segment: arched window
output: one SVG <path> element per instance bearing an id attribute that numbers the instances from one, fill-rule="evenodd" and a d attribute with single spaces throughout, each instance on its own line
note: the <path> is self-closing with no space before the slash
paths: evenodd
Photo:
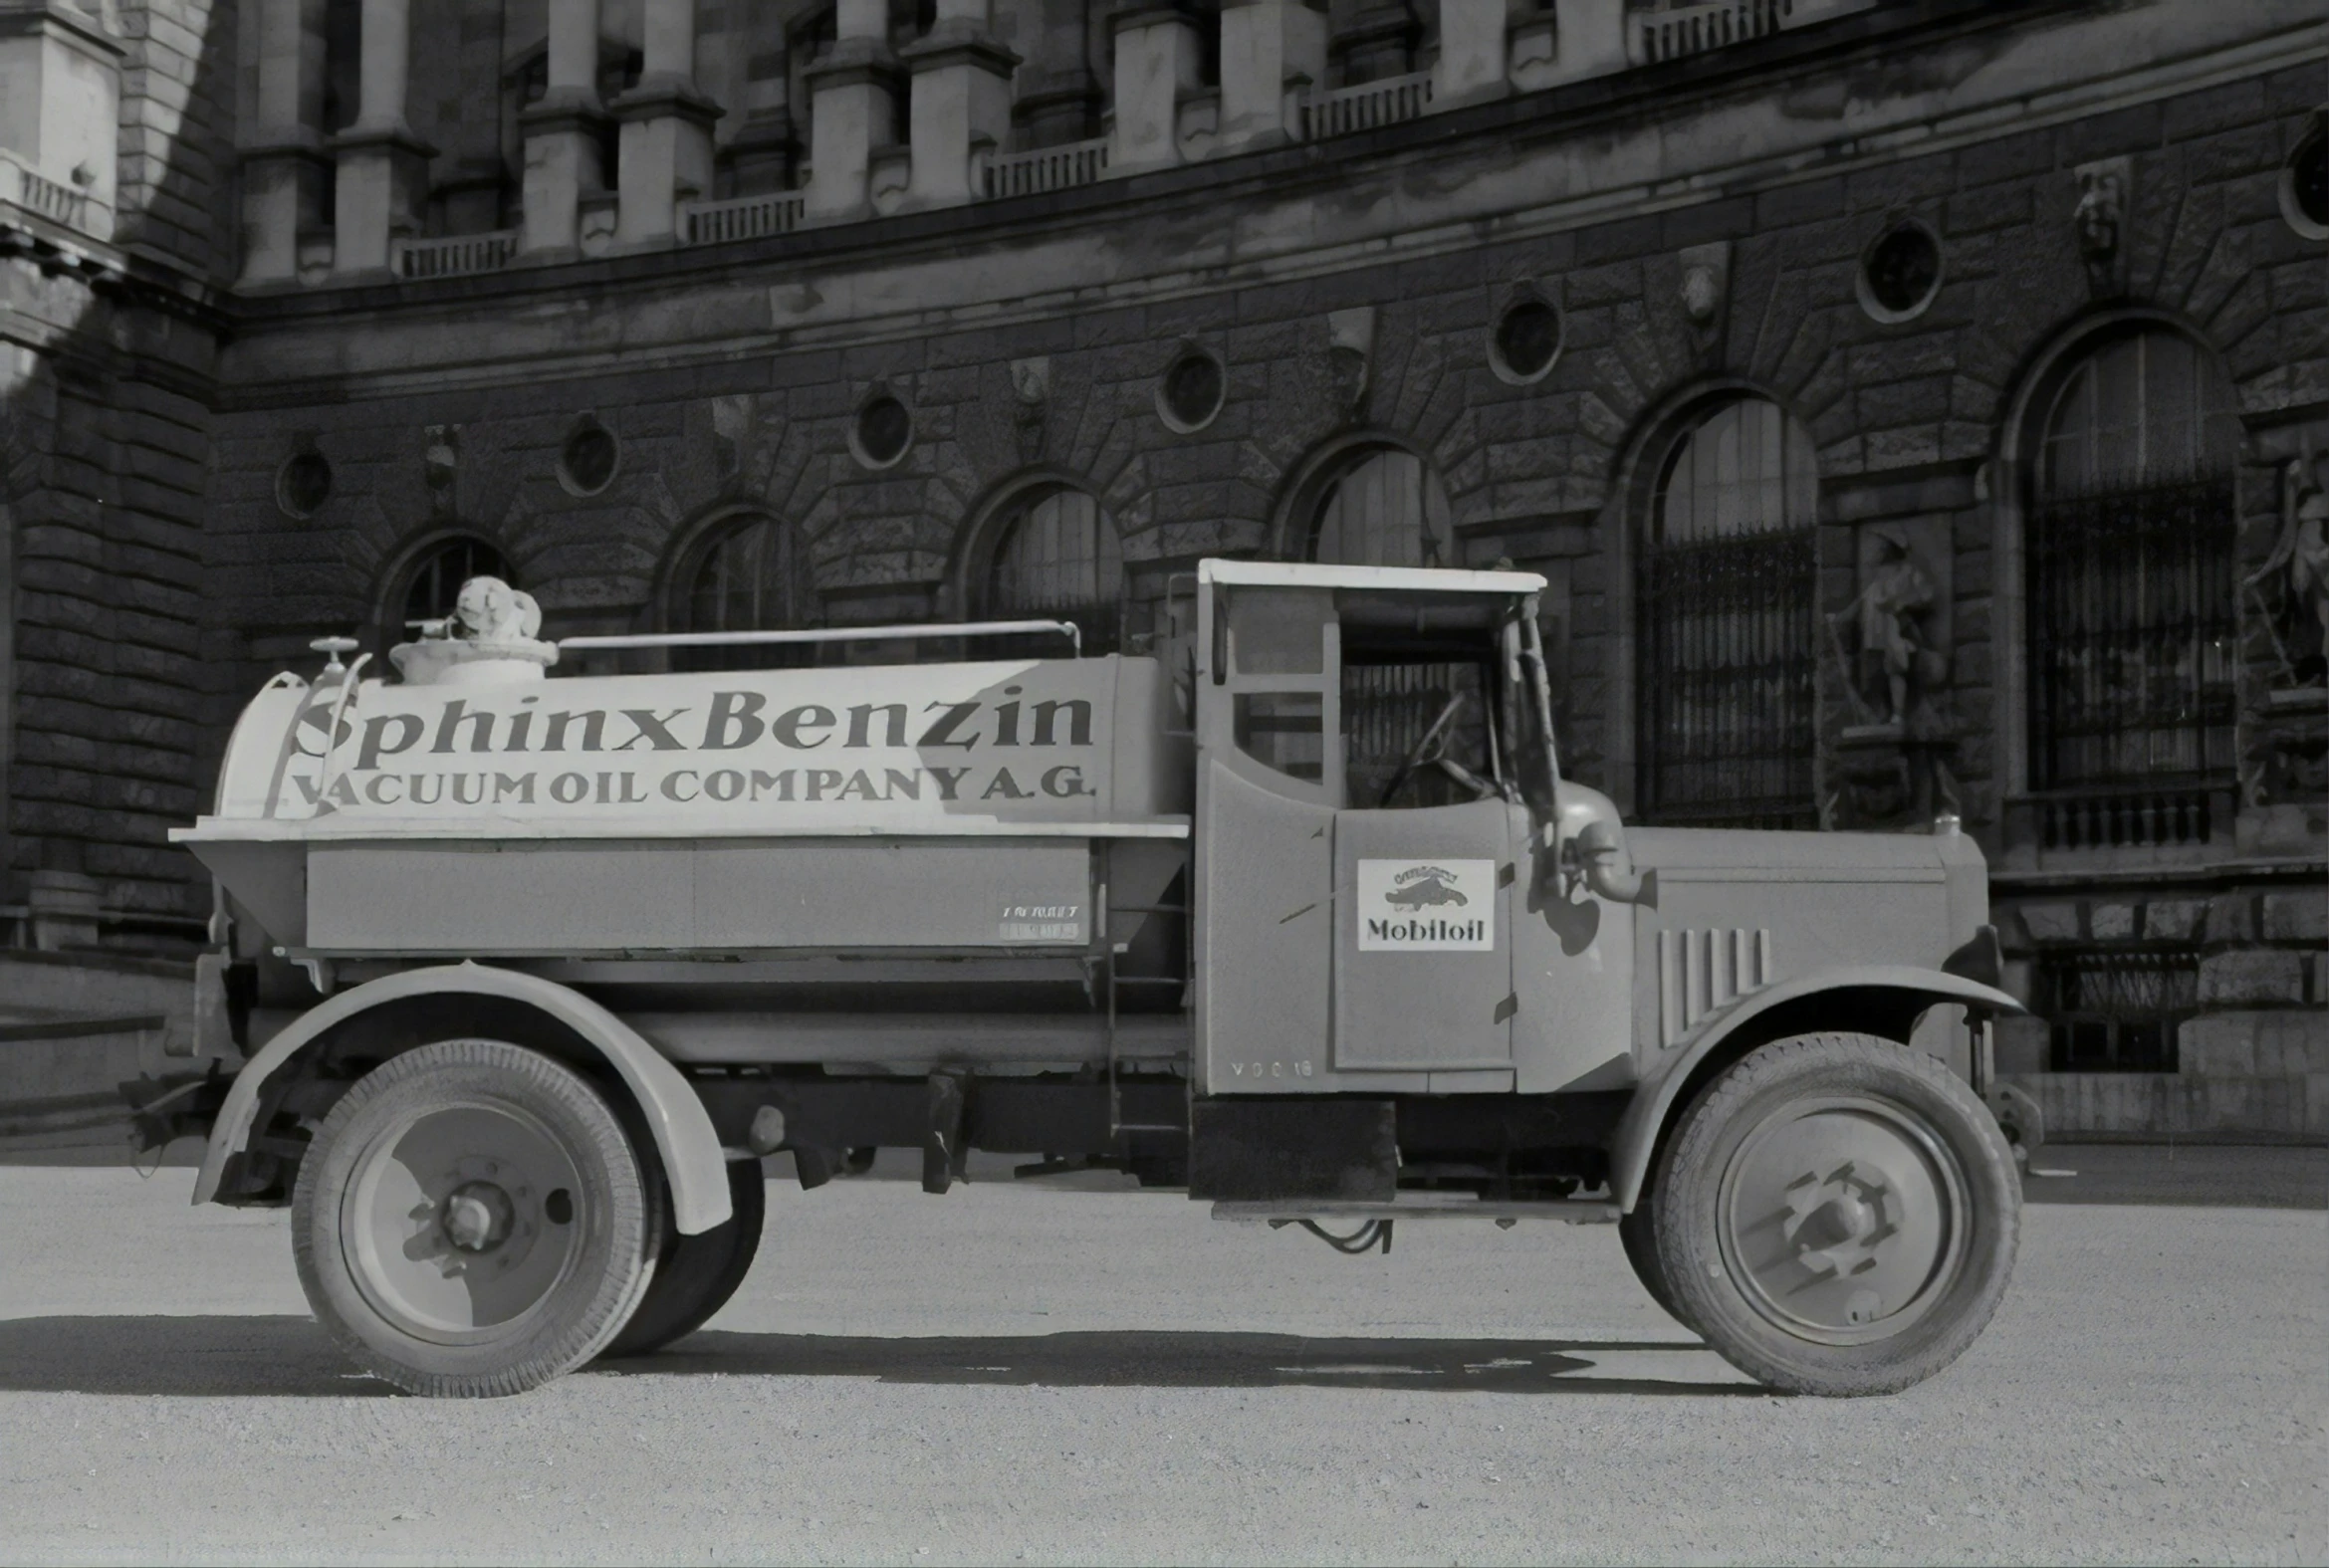
<path id="1" fill-rule="evenodd" d="M 1123 568 L 1116 529 L 1090 494 L 1063 486 L 1029 492 L 1018 500 L 997 536 L 985 586 L 986 615 L 996 619 L 1048 617 L 1072 620 L 1081 628 L 1085 652 L 1114 649 L 1120 630 Z M 1064 652 L 1053 639 L 1041 645 L 1027 644 L 1028 651 L 1053 656 Z"/>
<path id="2" fill-rule="evenodd" d="M 413 559 L 387 602 L 389 610 L 382 638 L 383 648 L 417 638 L 421 622 L 440 620 L 452 614 L 461 585 L 474 576 L 495 576 L 514 586 L 520 585 L 503 556 L 492 544 L 471 535 L 439 540 Z"/>
<path id="3" fill-rule="evenodd" d="M 2234 774 L 2234 468 L 2238 432 L 2229 389 L 2206 352 L 2182 336 L 2154 328 L 2111 338 L 2070 371 L 2045 414 L 2025 537 L 2030 785 L 2058 800 L 2041 813 L 2041 835 L 2052 848 L 2095 843 L 2202 841 L 2210 835 L 2204 786 Z"/>
<path id="4" fill-rule="evenodd" d="M 1420 457 L 1394 447 L 1368 450 L 1322 492 L 1309 527 L 1305 555 L 1317 562 L 1401 566 L 1446 566 L 1455 564 L 1445 491 Z"/>
<path id="5" fill-rule="evenodd" d="M 697 546 L 680 578 L 673 618 L 680 630 L 694 632 L 785 630 L 815 625 L 817 618 L 812 576 L 798 530 L 772 517 L 746 517 L 716 530 Z M 674 668 L 698 670 L 805 667 L 815 662 L 815 644 L 773 644 L 719 648 L 672 649 Z"/>
<path id="6" fill-rule="evenodd" d="M 1645 821 L 1687 825 L 1815 827 L 1814 743 L 1816 458 L 1807 432 L 1774 403 L 1744 397 L 1718 406 L 1698 420 L 1665 458 L 1648 520 L 1639 580 L 1639 728 L 1638 808 Z"/>

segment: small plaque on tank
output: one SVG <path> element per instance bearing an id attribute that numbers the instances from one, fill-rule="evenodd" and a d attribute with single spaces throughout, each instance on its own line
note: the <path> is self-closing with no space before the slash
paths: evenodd
<path id="1" fill-rule="evenodd" d="M 1006 942 L 1057 942 L 1082 944 L 1086 939 L 1082 905 L 1074 903 L 1014 903 L 1003 906 L 997 932 L 999 940 Z"/>

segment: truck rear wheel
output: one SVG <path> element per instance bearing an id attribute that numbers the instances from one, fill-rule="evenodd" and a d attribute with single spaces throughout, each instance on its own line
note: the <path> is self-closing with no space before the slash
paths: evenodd
<path id="1" fill-rule="evenodd" d="M 501 1041 L 456 1038 L 398 1055 L 356 1083 L 328 1115 L 302 1165 L 293 1205 L 294 1251 L 302 1283 L 324 1328 L 361 1367 L 412 1394 L 463 1397 L 515 1395 L 557 1377 L 595 1356 L 625 1324 L 650 1280 L 659 1233 L 637 1154 L 606 1101 L 584 1079 L 540 1053 Z"/>
<path id="2" fill-rule="evenodd" d="M 682 1235 L 670 1229 L 652 1279 L 636 1310 L 602 1354 L 611 1358 L 650 1354 L 696 1330 L 726 1304 L 747 1277 L 762 1237 L 766 1212 L 765 1178 L 759 1160 L 729 1161 L 728 1172 L 733 1214 L 728 1222 L 698 1235 Z"/>
<path id="3" fill-rule="evenodd" d="M 1823 1032 L 1764 1045 L 1734 1065 L 1698 1096 L 1669 1140 L 1654 1187 L 1654 1232 L 1660 1262 L 1686 1321 L 1732 1364 L 1772 1388 L 1827 1397 L 1896 1392 L 1939 1372 L 1967 1348 L 1991 1318 L 2010 1275 L 2018 1234 L 2019 1190 L 2009 1149 L 1981 1103 L 1933 1056 L 1869 1035 Z"/>

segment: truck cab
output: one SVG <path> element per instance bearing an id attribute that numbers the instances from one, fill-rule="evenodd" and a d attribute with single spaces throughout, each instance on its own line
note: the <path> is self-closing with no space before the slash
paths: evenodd
<path id="1" fill-rule="evenodd" d="M 1949 824 L 1912 836 L 1627 828 L 1606 795 L 1560 776 L 1533 574 L 1204 560 L 1191 613 L 1157 654 L 557 677 L 560 660 L 707 638 L 533 639 L 522 606 L 397 648 L 398 682 L 332 660 L 317 680 L 281 675 L 255 698 L 227 751 L 216 811 L 178 835 L 220 879 L 224 944 L 205 968 L 233 1074 L 185 1103 L 210 1133 L 196 1201 L 292 1205 L 301 1277 L 320 1316 L 358 1363 L 422 1393 L 516 1392 L 600 1354 L 645 1354 L 700 1324 L 744 1280 L 765 1217 L 761 1157 L 790 1153 L 803 1197 L 883 1146 L 920 1150 L 926 1193 L 948 1192 L 973 1148 L 1027 1155 L 1019 1180 L 1107 1166 L 1235 1220 L 1301 1224 L 1354 1250 L 1409 1219 L 1616 1223 L 1646 1287 L 1734 1362 L 1780 1388 L 1854 1394 L 1906 1386 L 1964 1350 L 2003 1290 L 2019 1215 L 2011 1157 L 1978 1094 L 1983 1019 L 2001 1009 L 1980 853 Z M 1019 624 L 708 635 L 736 642 L 1019 638 L 1048 628 Z"/>

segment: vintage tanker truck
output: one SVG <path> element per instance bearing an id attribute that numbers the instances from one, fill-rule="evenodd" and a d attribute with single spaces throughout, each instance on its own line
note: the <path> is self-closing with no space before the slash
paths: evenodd
<path id="1" fill-rule="evenodd" d="M 455 621 L 393 651 L 400 681 L 343 662 L 268 682 L 233 731 L 212 813 L 176 835 L 217 878 L 221 912 L 205 1009 L 240 1070 L 215 1084 L 195 1202 L 292 1207 L 297 1269 L 318 1317 L 356 1363 L 410 1391 L 448 1396 L 521 1392 L 601 1355 L 647 1353 L 700 1325 L 745 1278 L 765 1223 L 761 1156 L 790 1152 L 804 1197 L 880 1148 L 919 1149 L 925 1191 L 945 1194 L 973 1149 L 1026 1155 L 1018 1179 L 1102 1167 L 1212 1205 L 1216 1218 L 1301 1225 L 1358 1251 L 1403 1220 L 1613 1221 L 1647 1290 L 1737 1366 L 1774 1388 L 1840 1396 L 1898 1390 L 1948 1365 L 1983 1327 L 2004 1289 L 2018 1236 L 2018 1174 L 1980 1091 L 1987 1018 L 2018 1006 L 1998 988 L 1982 856 L 1951 823 L 1904 835 L 1625 828 L 1607 797 L 1560 777 L 1533 574 L 1204 560 L 1152 653 L 873 662 L 902 639 L 940 655 L 1074 627 L 1047 622 L 536 642 L 529 603 L 490 579 L 471 583 Z M 848 643 L 850 657 L 697 673 L 553 675 L 560 661 L 704 659 L 698 644 Z"/>

